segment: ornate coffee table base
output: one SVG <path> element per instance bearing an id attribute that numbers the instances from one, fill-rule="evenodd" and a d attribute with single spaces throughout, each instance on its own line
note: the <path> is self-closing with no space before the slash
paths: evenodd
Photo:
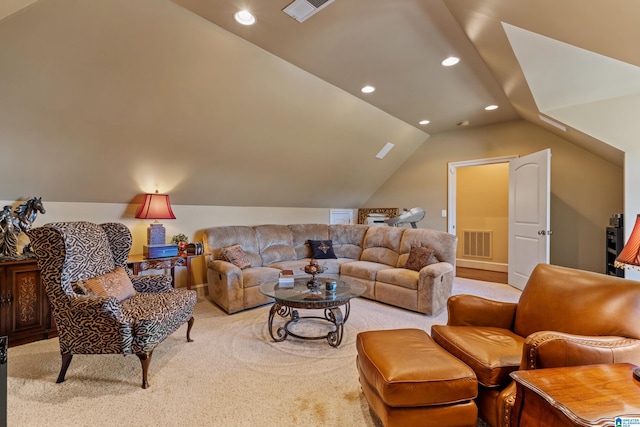
<path id="1" fill-rule="evenodd" d="M 280 342 L 285 340 L 289 335 L 299 339 L 310 340 L 326 339 L 331 346 L 335 347 L 339 346 L 342 340 L 344 324 L 348 319 L 350 311 L 350 302 L 346 301 L 344 305 L 345 309 L 344 316 L 339 306 L 324 308 L 324 317 L 316 316 L 300 316 L 298 312 L 295 308 L 311 308 L 313 307 L 303 306 L 298 307 L 289 305 L 285 305 L 280 302 L 275 302 L 270 311 L 268 321 L 269 332 L 272 338 L 276 342 Z M 304 319 L 318 319 L 326 321 L 333 325 L 336 329 L 329 331 L 326 335 L 316 336 L 303 336 L 295 333 L 290 330 L 290 326 Z M 283 326 L 277 327 L 274 332 L 273 320 L 276 314 L 284 318 L 289 318 Z"/>

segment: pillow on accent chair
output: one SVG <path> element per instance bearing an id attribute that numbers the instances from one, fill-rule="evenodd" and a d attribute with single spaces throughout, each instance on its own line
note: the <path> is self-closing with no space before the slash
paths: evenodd
<path id="1" fill-rule="evenodd" d="M 405 268 L 417 271 L 419 271 L 425 266 L 439 262 L 440 261 L 436 258 L 434 250 L 427 247 L 423 247 L 417 246 L 412 245 L 409 254 L 409 256 L 406 263 Z"/>
<path id="2" fill-rule="evenodd" d="M 107 273 L 72 284 L 76 291 L 81 290 L 83 294 L 90 296 L 99 296 L 106 297 L 111 296 L 121 301 L 129 298 L 135 294 L 135 290 L 129 277 L 123 267 L 119 267 Z"/>
<path id="3" fill-rule="evenodd" d="M 251 267 L 251 264 L 244 251 L 239 244 L 235 244 L 222 248 L 221 253 L 226 259 L 229 262 L 235 265 L 241 269 L 245 269 Z"/>
<path id="4" fill-rule="evenodd" d="M 337 257 L 334 252 L 332 244 L 332 240 L 308 240 L 308 243 L 311 249 L 312 253 L 311 257 L 315 259 L 336 259 Z"/>

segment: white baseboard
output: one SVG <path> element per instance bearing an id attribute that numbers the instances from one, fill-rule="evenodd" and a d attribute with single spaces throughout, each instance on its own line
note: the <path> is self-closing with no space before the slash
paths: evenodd
<path id="1" fill-rule="evenodd" d="M 508 264 L 491 262 L 473 260 L 463 259 L 456 259 L 456 263 L 458 267 L 470 268 L 484 270 L 503 272 L 508 272 Z"/>

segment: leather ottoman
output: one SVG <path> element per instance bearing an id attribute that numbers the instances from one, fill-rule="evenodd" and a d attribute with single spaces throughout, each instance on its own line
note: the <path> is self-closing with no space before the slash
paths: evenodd
<path id="1" fill-rule="evenodd" d="M 385 427 L 434 426 L 442 427 L 453 426 L 475 426 L 477 419 L 477 408 L 473 400 L 477 395 L 478 386 L 475 374 L 468 366 L 437 345 L 425 331 L 418 329 L 398 329 L 361 332 L 357 336 L 356 341 L 359 378 L 363 392 L 372 410 L 380 419 Z"/>

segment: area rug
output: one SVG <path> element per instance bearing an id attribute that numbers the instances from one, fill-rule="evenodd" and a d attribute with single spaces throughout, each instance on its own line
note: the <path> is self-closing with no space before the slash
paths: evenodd
<path id="1" fill-rule="evenodd" d="M 192 344 L 185 341 L 185 325 L 156 348 L 149 370 L 150 389 L 140 388 L 142 370 L 136 356 L 104 355 L 75 355 L 63 383 L 54 383 L 61 365 L 57 338 L 8 349 L 8 426 L 111 426 L 115 425 L 154 426 L 320 426 L 330 425 L 377 427 L 381 425 L 371 412 L 360 390 L 355 363 L 356 354 L 355 339 L 358 332 L 377 329 L 418 328 L 429 331 L 432 324 L 446 324 L 447 311 L 434 316 L 427 316 L 360 298 L 352 301 L 350 318 L 345 326 L 343 341 L 338 348 L 331 347 L 325 340 L 306 341 L 290 337 L 282 342 L 273 342 L 267 329 L 269 305 L 228 316 L 206 298 L 196 304 Z M 467 293 L 505 301 L 517 301 L 521 292 L 509 286 L 458 278 L 454 284 L 454 294 Z M 306 327 L 322 329 L 323 325 L 309 323 Z"/>

